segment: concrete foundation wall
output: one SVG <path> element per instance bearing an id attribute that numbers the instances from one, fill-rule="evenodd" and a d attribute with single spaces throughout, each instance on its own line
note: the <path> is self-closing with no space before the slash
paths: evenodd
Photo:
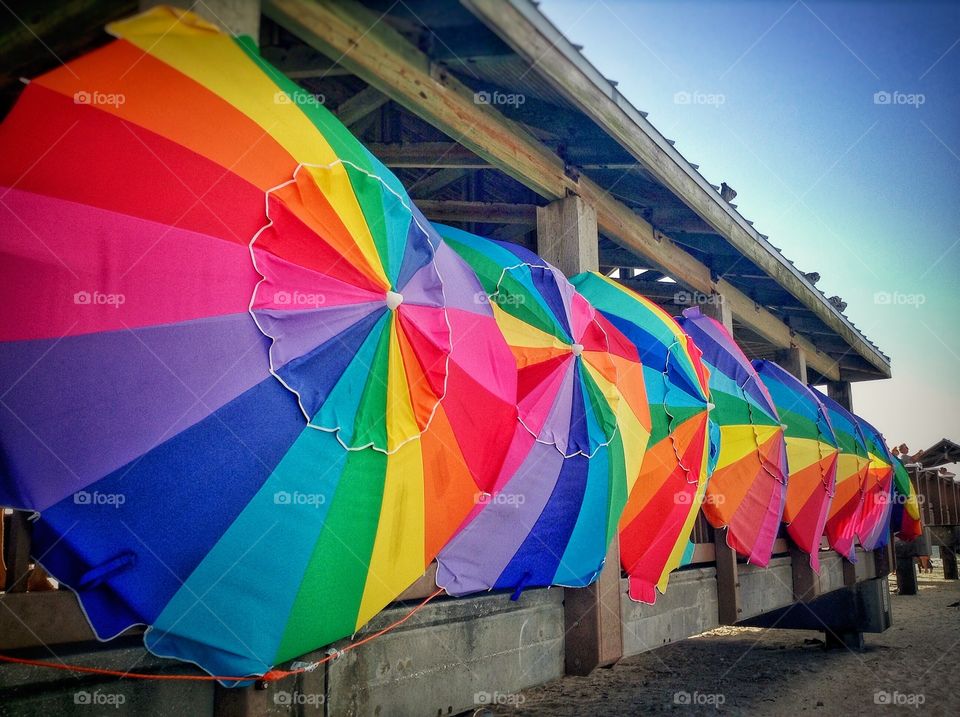
<path id="1" fill-rule="evenodd" d="M 627 594 L 627 580 L 622 581 L 621 604 L 621 614 L 623 626 L 623 647 L 625 656 L 635 655 L 714 628 L 718 626 L 718 607 L 715 567 L 683 570 L 672 575 L 666 595 L 658 595 L 656 605 L 645 605 L 630 600 Z"/>
<path id="2" fill-rule="evenodd" d="M 564 637 L 563 588 L 528 590 L 514 603 L 507 594 L 486 595 L 433 603 L 399 628 L 330 663 L 327 673 L 327 691 L 330 714 L 347 716 L 374 715 L 449 715 L 468 710 L 478 703 L 509 700 L 519 690 L 561 677 L 564 669 Z M 365 632 L 378 629 L 405 615 L 407 608 L 393 608 L 382 613 Z"/>
<path id="3" fill-rule="evenodd" d="M 517 691 L 561 677 L 564 669 L 564 642 L 563 589 L 529 589 L 514 603 L 507 594 L 488 594 L 455 600 L 435 600 L 398 628 L 308 673 L 268 685 L 266 690 L 232 690 L 228 696 L 249 700 L 246 713 L 272 717 L 317 715 L 398 717 L 455 714 L 472 709 L 476 703 L 508 702 Z M 160 717 L 240 714 L 239 704 L 214 709 L 218 691 L 212 682 L 163 682 L 84 676 L 37 667 L 6 665 L 0 667 L 0 717 L 19 717 L 38 714 L 109 714 L 118 717 Z M 105 650 L 82 645 L 61 652 L 67 662 L 124 671 L 191 673 L 189 666 L 153 657 L 141 647 Z M 375 632 L 405 616 L 411 607 L 402 605 L 382 612 L 357 637 Z M 302 657 L 307 662 L 323 658 L 323 651 Z"/>
<path id="4" fill-rule="evenodd" d="M 843 560 L 838 554 L 832 552 L 821 552 L 819 558 L 821 567 L 820 578 L 821 592 L 828 592 L 839 589 L 844 587 L 843 566 Z"/>
<path id="5" fill-rule="evenodd" d="M 870 554 L 858 547 L 856 550 L 856 578 L 858 582 L 874 578 L 876 577 L 875 563 Z"/>
<path id="6" fill-rule="evenodd" d="M 207 682 L 149 682 L 138 680 L 116 680 L 108 677 L 86 676 L 44 668 L 19 665 L 3 665 L 0 669 L 0 717 L 37 715 L 91 714 L 142 715 L 146 717 L 161 717 L 172 714 L 187 715 L 207 715 L 213 712 L 214 684 Z M 63 661 L 122 671 L 155 671 L 166 663 L 172 665 L 179 674 L 191 672 L 180 664 L 155 658 L 140 646 L 74 654 L 64 651 Z M 38 659 L 52 659 L 48 653 L 36 655 Z"/>
<path id="7" fill-rule="evenodd" d="M 739 565 L 740 596 L 742 612 L 740 620 L 793 603 L 793 581 L 790 557 L 772 558 L 767 567 L 763 568 L 752 565 Z"/>
<path id="8" fill-rule="evenodd" d="M 486 594 L 460 599 L 436 599 L 392 631 L 340 656 L 312 672 L 271 684 L 264 690 L 223 690 L 208 682 L 151 682 L 84 676 L 25 666 L 0 667 L 0 717 L 42 714 L 172 715 L 264 715 L 270 717 L 450 715 L 484 704 L 510 704 L 519 690 L 559 678 L 564 674 L 564 592 L 563 588 L 526 590 L 515 603 L 507 594 Z M 668 591 L 651 606 L 629 600 L 626 580 L 620 580 L 620 600 L 624 656 L 632 656 L 719 626 L 716 570 L 713 566 L 683 568 L 672 575 Z M 738 577 L 744 619 L 790 605 L 793 601 L 790 557 L 777 557 L 765 569 L 740 563 Z M 159 660 L 143 650 L 134 638 L 105 647 L 85 643 L 59 650 L 66 662 L 114 669 L 185 674 L 192 670 L 179 662 Z M 843 561 L 833 553 L 821 553 L 821 593 L 844 588 Z M 410 603 L 387 609 L 354 637 L 363 638 L 408 615 Z M 858 577 L 871 578 L 874 569 L 872 557 L 858 550 Z M 318 660 L 327 653 L 321 651 L 302 657 L 305 662 Z"/>

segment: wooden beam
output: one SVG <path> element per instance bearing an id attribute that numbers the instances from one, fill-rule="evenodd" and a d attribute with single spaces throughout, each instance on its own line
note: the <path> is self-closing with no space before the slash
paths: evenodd
<path id="1" fill-rule="evenodd" d="M 574 49 L 569 41 L 532 3 L 500 0 L 461 0 L 464 4 L 519 55 L 529 61 L 536 72 L 614 138 L 658 180 L 736 247 L 741 253 L 770 275 L 819 316 L 860 354 L 879 370 L 889 375 L 889 361 L 857 332 L 849 322 L 816 291 L 807 279 L 749 225 L 689 164 L 661 134 L 634 108 Z"/>
<path id="2" fill-rule="evenodd" d="M 774 316 L 727 282 L 714 282 L 709 269 L 588 177 L 569 173 L 562 159 L 542 144 L 521 125 L 506 118 L 490 105 L 475 103 L 473 92 L 445 70 L 432 64 L 430 59 L 380 19 L 378 15 L 350 0 L 333 3 L 310 3 L 303 0 L 264 0 L 263 13 L 316 48 L 336 58 L 358 76 L 532 190 L 551 200 L 578 193 L 587 204 L 596 208 L 599 228 L 608 236 L 642 256 L 686 286 L 707 293 L 719 288 L 729 299 L 734 316 L 779 347 L 791 346 L 790 330 Z M 823 376 L 833 379 L 840 376 L 834 362 L 807 342 L 808 360 Z"/>
<path id="3" fill-rule="evenodd" d="M 417 201 L 417 205 L 426 217 L 434 221 L 449 222 L 477 222 L 503 224 L 524 224 L 532 227 L 536 223 L 537 209 L 536 205 L 479 202 L 456 200 L 436 200 L 424 199 Z"/>
<path id="4" fill-rule="evenodd" d="M 336 108 L 336 114 L 342 123 L 348 127 L 355 124 L 360 120 L 381 107 L 389 101 L 389 97 L 373 87 L 367 87 L 343 102 Z"/>
<path id="5" fill-rule="evenodd" d="M 482 169 L 496 168 L 494 164 L 479 157 L 456 142 L 448 141 L 426 141 L 422 142 L 384 143 L 378 145 L 374 144 L 369 147 L 387 166 L 420 167 L 433 167 L 431 157 L 449 155 L 452 161 L 463 161 L 469 168 Z M 602 171 L 608 170 L 621 172 L 636 171 L 643 171 L 642 165 L 634 161 L 623 163 L 597 162 L 576 162 L 577 167 L 583 170 Z M 662 196 L 673 198 L 666 193 Z M 384 159 L 381 154 L 389 158 Z M 708 226 L 707 231 L 712 231 Z"/>
<path id="6" fill-rule="evenodd" d="M 512 225 L 504 225 L 496 229 L 490 233 L 489 238 L 499 241 L 516 242 L 524 238 L 524 236 L 536 228 L 523 224 L 514 224 Z"/>
<path id="7" fill-rule="evenodd" d="M 490 169 L 493 165 L 456 142 L 432 142 L 373 143 L 368 144 L 368 149 L 389 168 L 449 168 L 472 169 Z"/>
<path id="8" fill-rule="evenodd" d="M 445 187 L 467 175 L 470 170 L 457 168 L 444 168 L 436 171 L 416 181 L 407 188 L 409 192 L 414 199 L 429 198 Z"/>

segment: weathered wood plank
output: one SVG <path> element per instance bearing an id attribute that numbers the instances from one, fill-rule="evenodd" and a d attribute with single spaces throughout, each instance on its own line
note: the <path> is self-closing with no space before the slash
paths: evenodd
<path id="1" fill-rule="evenodd" d="M 537 207 L 533 205 L 453 200 L 436 200 L 424 199 L 417 201 L 417 205 L 426 217 L 432 220 L 444 222 L 477 222 L 507 224 L 524 224 L 532 227 L 536 223 Z"/>
<path id="2" fill-rule="evenodd" d="M 389 168 L 440 168 L 463 169 L 488 169 L 494 167 L 491 163 L 481 158 L 465 147 L 455 142 L 432 141 L 426 142 L 372 143 L 367 145 L 369 150 Z"/>

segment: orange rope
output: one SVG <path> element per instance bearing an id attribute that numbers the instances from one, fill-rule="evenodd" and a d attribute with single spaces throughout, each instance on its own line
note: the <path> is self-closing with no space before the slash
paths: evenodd
<path id="1" fill-rule="evenodd" d="M 304 667 L 291 670 L 270 670 L 262 675 L 237 676 L 162 674 L 138 673 L 37 660 L 0 655 L 0 662 L 13 663 L 90 674 L 148 680 L 217 681 L 234 682 L 255 680 L 265 682 L 273 682 L 294 675 L 310 671 L 323 664 L 370 641 L 387 633 L 404 623 L 431 601 L 442 593 L 443 589 L 439 588 L 401 618 L 386 627 L 323 658 Z"/>

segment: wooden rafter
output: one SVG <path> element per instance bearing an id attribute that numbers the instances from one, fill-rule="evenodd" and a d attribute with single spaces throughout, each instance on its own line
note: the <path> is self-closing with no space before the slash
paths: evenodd
<path id="1" fill-rule="evenodd" d="M 336 108 L 336 114 L 343 124 L 350 127 L 379 108 L 389 101 L 388 97 L 375 88 L 367 87 L 343 102 Z"/>

